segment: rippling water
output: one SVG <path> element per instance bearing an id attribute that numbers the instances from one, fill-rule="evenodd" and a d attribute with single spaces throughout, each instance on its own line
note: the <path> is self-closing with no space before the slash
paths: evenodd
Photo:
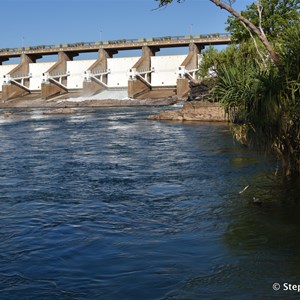
<path id="1" fill-rule="evenodd" d="M 43 115 L 41 111 L 17 111 L 10 118 L 0 117 L 0 177 L 0 299 L 260 299 L 296 299 L 300 294 L 294 291 L 272 291 L 273 282 L 300 284 L 299 182 L 282 183 L 272 177 L 273 161 L 263 161 L 247 150 L 235 145 L 226 124 L 171 123 L 147 121 L 146 116 L 157 112 L 159 108 L 113 108 L 97 110 L 96 114 L 60 115 Z M 252 197 L 260 198 L 262 205 L 252 203 Z M 248 189 L 243 194 L 238 193 L 248 185 Z"/>

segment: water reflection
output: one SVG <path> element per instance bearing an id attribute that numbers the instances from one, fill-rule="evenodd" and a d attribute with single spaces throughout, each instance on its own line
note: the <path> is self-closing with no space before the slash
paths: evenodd
<path id="1" fill-rule="evenodd" d="M 0 190 L 0 280 L 1 299 L 21 299 L 25 295 L 34 299 L 249 299 L 253 297 L 267 299 L 272 295 L 270 281 L 277 279 L 298 280 L 299 261 L 296 254 L 299 249 L 297 230 L 299 226 L 298 215 L 298 182 L 280 183 L 270 176 L 274 163 L 263 160 L 247 149 L 235 146 L 227 126 L 223 124 L 172 123 L 147 121 L 147 116 L 156 112 L 158 108 L 136 109 L 99 109 L 94 115 L 48 116 L 38 119 L 30 117 L 31 112 L 19 112 L 16 123 L 0 124 L 0 134 L 4 141 L 0 149 Z M 261 199 L 263 205 L 254 205 L 253 197 Z M 248 184 L 248 189 L 238 194 Z"/>
<path id="2" fill-rule="evenodd" d="M 270 176 L 270 173 L 260 173 L 252 178 L 249 189 L 244 193 L 235 199 L 236 204 L 231 213 L 231 218 L 223 238 L 225 244 L 230 250 L 234 256 L 240 257 L 239 266 L 245 273 L 252 269 L 251 279 L 257 289 L 265 290 L 265 296 L 275 296 L 279 299 L 294 299 L 298 298 L 297 294 L 290 292 L 276 292 L 272 291 L 272 283 L 277 282 L 281 284 L 285 282 L 296 283 L 300 281 L 300 260 L 299 256 L 300 248 L 300 239 L 299 235 L 300 221 L 300 207 L 299 203 L 300 189 L 299 181 L 289 180 Z M 253 200 L 253 196 L 261 200 L 258 206 Z M 239 275 L 245 277 L 250 275 L 241 274 Z"/>

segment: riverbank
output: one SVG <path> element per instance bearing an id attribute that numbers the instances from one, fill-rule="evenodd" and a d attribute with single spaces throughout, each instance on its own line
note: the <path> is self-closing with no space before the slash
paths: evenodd
<path id="1" fill-rule="evenodd" d="M 49 113 L 58 113 L 63 114 L 78 113 L 80 108 L 115 107 L 129 107 L 152 106 L 169 106 L 181 102 L 176 97 L 172 97 L 155 99 L 96 99 L 71 98 L 71 99 L 57 97 L 59 98 L 48 100 L 37 98 L 20 98 L 0 103 L 0 109 L 29 108 L 38 108 L 49 109 Z M 197 121 L 226 122 L 228 119 L 223 107 L 222 107 L 217 103 L 213 103 L 205 101 L 191 101 L 185 102 L 182 108 L 177 110 L 170 109 L 159 113 L 158 115 L 152 115 L 147 118 L 150 120 L 162 120 L 185 121 Z"/>
<path id="2" fill-rule="evenodd" d="M 171 98 L 153 99 L 145 99 L 141 100 L 137 99 L 131 99 L 121 100 L 117 99 L 97 100 L 85 100 L 81 101 L 66 99 L 45 100 L 40 98 L 36 99 L 16 99 L 5 102 L 0 103 L 0 108 L 64 108 L 87 107 L 118 107 L 141 106 L 165 106 L 175 104 L 177 101 L 177 99 L 170 97 Z"/>
<path id="3" fill-rule="evenodd" d="M 228 117 L 225 112 L 224 108 L 218 103 L 212 103 L 204 101 L 193 101 L 189 102 L 186 102 L 180 110 L 174 110 L 164 111 L 156 115 L 152 115 L 147 119 L 154 120 L 162 120 L 183 121 L 193 121 L 226 122 L 228 121 Z"/>

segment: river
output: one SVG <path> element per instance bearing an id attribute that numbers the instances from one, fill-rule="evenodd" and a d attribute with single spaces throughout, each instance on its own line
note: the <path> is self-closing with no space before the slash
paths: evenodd
<path id="1" fill-rule="evenodd" d="M 1 299 L 196 299 L 299 299 L 300 294 L 285 284 L 300 284 L 300 231 L 299 182 L 276 179 L 273 175 L 276 164 L 272 159 L 261 158 L 255 153 L 235 143 L 226 123 L 185 123 L 148 121 L 146 116 L 159 112 L 161 108 L 143 108 L 102 108 L 91 114 L 61 115 L 44 115 L 42 110 L 16 110 L 11 117 L 0 116 L 0 170 L 0 291 Z M 274 291 L 272 287 L 274 283 L 280 284 L 280 291 Z M 259 201 L 254 204 L 253 197 Z"/>

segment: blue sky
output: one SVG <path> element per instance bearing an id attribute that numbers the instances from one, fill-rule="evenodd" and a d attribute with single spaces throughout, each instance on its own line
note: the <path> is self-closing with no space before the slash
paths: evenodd
<path id="1" fill-rule="evenodd" d="M 8 48 L 36 45 L 50 45 L 64 43 L 97 41 L 101 39 L 104 41 L 117 39 L 147 37 L 184 35 L 206 33 L 225 32 L 225 24 L 228 13 L 217 7 L 208 0 L 187 0 L 182 4 L 175 3 L 165 8 L 157 9 L 158 3 L 152 0 L 37 0 L 1 0 L 1 12 L 0 25 L 2 29 L 0 33 L 0 48 Z M 237 0 L 234 6 L 239 11 L 254 1 L 248 0 Z"/>
<path id="2" fill-rule="evenodd" d="M 187 0 L 182 4 L 175 3 L 163 9 L 155 10 L 157 3 L 153 0 L 39 0 L 32 1 L 20 0 L 2 0 L 0 24 L 2 29 L 0 35 L 0 47 L 19 47 L 23 45 L 55 44 L 82 41 L 95 41 L 101 38 L 104 40 L 172 35 L 182 35 L 202 33 L 224 32 L 227 13 L 207 0 Z M 235 6 L 239 10 L 254 1 L 246 0 L 237 0 Z"/>

